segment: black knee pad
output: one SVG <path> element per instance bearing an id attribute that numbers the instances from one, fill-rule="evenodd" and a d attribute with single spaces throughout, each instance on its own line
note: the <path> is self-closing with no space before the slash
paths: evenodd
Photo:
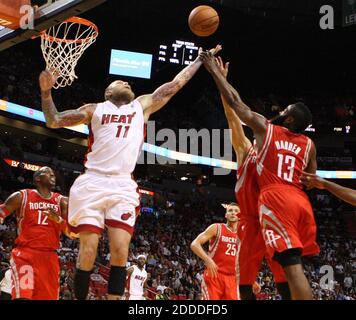
<path id="1" fill-rule="evenodd" d="M 111 266 L 110 270 L 110 274 L 108 284 L 108 294 L 113 295 L 117 295 L 121 296 L 123 295 L 125 290 L 126 276 L 127 272 L 125 267 L 115 266 Z"/>
<path id="2" fill-rule="evenodd" d="M 85 300 L 87 297 L 89 291 L 89 287 L 90 277 L 91 271 L 85 271 L 78 269 L 77 269 L 75 274 L 74 281 L 74 291 L 76 299 L 81 300 Z"/>
<path id="3" fill-rule="evenodd" d="M 12 299 L 12 295 L 8 293 L 1 291 L 0 296 L 0 300 L 10 300 Z"/>
<path id="4" fill-rule="evenodd" d="M 240 295 L 242 300 L 256 300 L 256 297 L 253 292 L 252 285 L 240 285 L 239 287 Z"/>
<path id="5" fill-rule="evenodd" d="M 292 265 L 302 264 L 301 253 L 301 249 L 289 249 L 282 252 L 275 252 L 273 259 L 277 261 L 282 267 L 286 267 Z"/>
<path id="6" fill-rule="evenodd" d="M 276 283 L 276 286 L 279 294 L 281 295 L 283 301 L 284 300 L 291 300 L 291 293 L 289 287 L 288 282 L 282 282 L 280 283 Z"/>

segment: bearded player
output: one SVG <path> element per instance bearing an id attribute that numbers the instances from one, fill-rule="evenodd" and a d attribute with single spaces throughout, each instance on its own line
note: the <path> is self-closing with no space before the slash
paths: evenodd
<path id="1" fill-rule="evenodd" d="M 227 206 L 225 216 L 227 223 L 216 223 L 211 225 L 195 239 L 193 241 L 190 246 L 192 251 L 203 260 L 206 266 L 204 273 L 201 287 L 202 291 L 202 300 L 239 300 L 238 272 L 237 267 L 238 261 L 237 257 L 240 249 L 240 241 L 238 237 L 238 225 L 240 210 L 239 206 L 235 203 L 231 203 Z M 209 241 L 209 250 L 207 254 L 202 246 Z"/>
<path id="2" fill-rule="evenodd" d="M 311 124 L 312 116 L 310 111 L 304 103 L 296 103 L 287 107 L 281 114 L 271 121 L 259 114 L 252 112 L 248 106 L 243 103 L 238 93 L 227 81 L 220 71 L 214 57 L 208 52 L 201 52 L 200 56 L 207 70 L 211 73 L 220 92 L 242 121 L 248 125 L 253 131 L 256 139 L 257 151 L 257 179 L 260 189 L 259 204 L 259 218 L 268 255 L 275 260 L 283 267 L 290 288 L 292 300 L 312 300 L 312 291 L 304 272 L 301 256 L 315 256 L 320 250 L 316 242 L 316 226 L 312 208 L 307 196 L 302 190 L 303 186 L 300 180 L 303 171 L 315 174 L 317 165 L 316 160 L 316 151 L 313 141 L 301 133 Z"/>
<path id="3" fill-rule="evenodd" d="M 105 91 L 105 102 L 101 103 L 84 105 L 78 109 L 58 112 L 51 95 L 51 90 L 56 80 L 54 76 L 47 70 L 41 73 L 39 80 L 41 89 L 42 107 L 45 117 L 47 126 L 51 128 L 60 128 L 82 124 L 88 124 L 90 129 L 89 140 L 89 148 L 85 164 L 85 173 L 78 177 L 71 188 L 69 199 L 69 223 L 74 227 L 75 233 L 79 233 L 80 241 L 79 254 L 75 276 L 74 287 L 76 299 L 86 299 L 88 294 L 90 274 L 96 258 L 99 239 L 106 225 L 108 232 L 111 258 L 110 263 L 111 267 L 108 284 L 108 300 L 119 300 L 124 293 L 126 277 L 126 264 L 128 257 L 128 251 L 136 219 L 136 208 L 139 204 L 139 197 L 137 191 L 137 185 L 131 176 L 142 148 L 144 133 L 144 125 L 152 114 L 159 110 L 189 81 L 203 64 L 198 57 L 193 63 L 185 68 L 171 81 L 161 86 L 152 93 L 140 96 L 136 98 L 128 83 L 120 80 L 112 82 Z M 210 51 L 214 54 L 221 50 L 221 45 Z"/>
<path id="4" fill-rule="evenodd" d="M 12 293 L 12 299 L 49 300 L 58 300 L 59 296 L 59 273 L 60 269 L 58 257 L 56 251 L 59 248 L 61 231 L 68 233 L 66 221 L 67 213 L 67 198 L 59 194 L 52 191 L 56 183 L 55 175 L 51 168 L 47 167 L 43 167 L 35 172 L 33 178 L 36 189 L 24 189 L 14 193 L 7 198 L 4 204 L 0 205 L 0 217 L 4 219 L 13 212 L 16 212 L 18 227 L 18 232 L 12 252 L 10 261 L 12 281 L 13 286 Z"/>
<path id="5" fill-rule="evenodd" d="M 259 220 L 258 209 L 258 201 L 260 189 L 257 183 L 256 158 L 256 152 L 249 139 L 245 135 L 241 122 L 236 113 L 227 103 L 223 96 L 221 96 L 225 113 L 231 133 L 231 140 L 236 156 L 239 167 L 237 174 L 237 181 L 235 189 L 236 199 L 241 209 L 239 227 L 239 236 L 241 240 L 241 247 L 239 255 L 239 287 L 242 300 L 256 300 L 253 287 L 262 264 L 263 258 L 266 257 L 276 283 L 277 290 L 284 300 L 290 300 L 290 293 L 287 281 L 282 267 L 275 261 L 268 258 Z M 223 76 L 226 78 L 228 73 L 229 63 L 224 64 L 220 56 L 215 60 Z"/>

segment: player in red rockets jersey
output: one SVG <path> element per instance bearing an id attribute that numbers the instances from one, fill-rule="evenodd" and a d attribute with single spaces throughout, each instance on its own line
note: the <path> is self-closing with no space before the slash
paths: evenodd
<path id="1" fill-rule="evenodd" d="M 240 246 L 240 241 L 238 237 L 237 231 L 240 209 L 237 204 L 232 203 L 227 206 L 225 217 L 228 223 L 216 223 L 211 225 L 195 239 L 191 244 L 192 251 L 204 261 L 206 266 L 203 277 L 202 284 L 202 300 L 240 300 L 237 275 L 237 259 Z M 202 245 L 209 241 L 209 250 L 208 255 L 204 250 Z"/>
<path id="2" fill-rule="evenodd" d="M 241 248 L 239 258 L 239 267 L 240 275 L 239 279 L 241 296 L 244 294 L 243 299 L 250 300 L 254 300 L 256 296 L 252 295 L 253 289 L 252 287 L 255 281 L 262 264 L 263 258 L 265 257 L 273 274 L 277 289 L 283 300 L 288 300 L 291 298 L 288 284 L 282 267 L 267 254 L 258 214 L 258 201 L 260 193 L 260 189 L 257 182 L 257 173 L 256 162 L 257 154 L 253 147 L 250 147 L 249 152 L 238 170 L 236 187 L 235 188 L 236 197 L 241 209 L 241 218 L 239 230 L 239 235 L 242 240 Z"/>
<path id="3" fill-rule="evenodd" d="M 260 190 L 257 181 L 256 159 L 257 155 L 255 150 L 250 141 L 245 134 L 241 122 L 236 113 L 221 96 L 225 113 L 231 133 L 231 141 L 236 155 L 239 168 L 237 174 L 237 181 L 235 189 L 236 200 L 241 209 L 239 227 L 239 237 L 241 240 L 241 247 L 239 255 L 239 287 L 242 300 L 255 300 L 254 287 L 258 272 L 261 267 L 263 259 L 266 255 L 266 249 L 259 221 L 258 210 L 258 201 Z M 266 257 L 271 270 L 273 274 L 277 289 L 283 300 L 290 300 L 290 292 L 286 278 L 282 267 L 275 261 Z M 229 63 L 224 64 L 219 56 L 216 61 L 223 75 L 227 77 Z"/>
<path id="4" fill-rule="evenodd" d="M 57 300 L 59 297 L 59 262 L 57 254 L 55 250 L 59 248 L 61 232 L 67 232 L 67 226 L 66 222 L 67 212 L 67 198 L 57 193 L 51 191 L 55 185 L 56 181 L 55 176 L 51 168 L 47 167 L 43 167 L 34 173 L 34 183 L 37 189 L 24 189 L 14 193 L 8 197 L 4 204 L 0 205 L 0 217 L 4 219 L 13 212 L 16 212 L 18 227 L 17 237 L 11 255 L 11 268 L 13 288 L 12 295 L 12 299 L 51 300 Z"/>
<path id="5" fill-rule="evenodd" d="M 316 242 L 316 226 L 311 205 L 306 194 L 302 190 L 302 184 L 300 180 L 303 170 L 309 173 L 315 173 L 317 167 L 315 146 L 309 138 L 300 133 L 311 124 L 312 116 L 310 110 L 302 103 L 297 103 L 289 106 L 277 117 L 270 122 L 265 117 L 252 111 L 241 99 L 237 92 L 222 75 L 214 58 L 207 52 L 202 52 L 200 56 L 206 68 L 212 75 L 221 93 L 243 122 L 247 124 L 253 131 L 256 139 L 257 149 L 257 164 L 258 182 L 261 190 L 259 200 L 259 216 L 267 251 L 270 257 L 278 261 L 285 271 L 291 293 L 292 299 L 301 299 L 305 300 L 312 299 L 312 292 L 304 272 L 301 257 L 319 253 L 319 248 Z"/>

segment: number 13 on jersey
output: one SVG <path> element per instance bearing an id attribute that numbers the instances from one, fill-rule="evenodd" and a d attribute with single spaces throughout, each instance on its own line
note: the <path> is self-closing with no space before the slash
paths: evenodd
<path id="1" fill-rule="evenodd" d="M 292 156 L 287 155 L 285 156 L 282 154 L 277 154 L 278 158 L 278 177 L 279 177 L 287 181 L 291 182 L 293 181 L 293 177 L 295 165 L 296 158 Z"/>

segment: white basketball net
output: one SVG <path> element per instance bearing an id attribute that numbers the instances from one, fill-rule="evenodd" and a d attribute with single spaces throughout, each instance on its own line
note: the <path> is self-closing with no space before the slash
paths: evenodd
<path id="1" fill-rule="evenodd" d="M 94 24 L 87 20 L 81 18 L 73 17 L 55 26 L 53 26 L 41 34 L 41 47 L 44 58 L 46 62 L 46 68 L 58 76 L 57 80 L 54 86 L 55 89 L 71 85 L 74 80 L 78 78 L 75 73 L 75 68 L 79 59 L 87 48 L 93 43 L 94 43 L 98 35 L 98 29 Z"/>

